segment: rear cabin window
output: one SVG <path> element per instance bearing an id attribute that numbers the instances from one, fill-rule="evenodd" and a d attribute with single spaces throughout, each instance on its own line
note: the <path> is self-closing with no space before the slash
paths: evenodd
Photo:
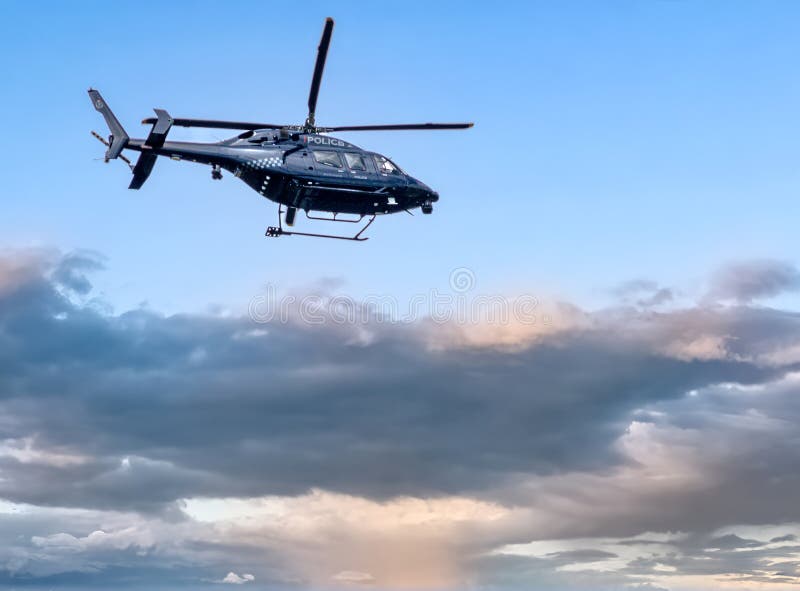
<path id="1" fill-rule="evenodd" d="M 326 150 L 314 150 L 313 152 L 315 160 L 320 164 L 331 167 L 340 168 L 343 166 L 338 152 Z"/>
<path id="2" fill-rule="evenodd" d="M 348 166 L 351 170 L 362 171 L 366 171 L 366 164 L 363 158 L 360 154 L 356 153 L 344 153 L 345 159 Z"/>
<path id="3" fill-rule="evenodd" d="M 374 159 L 379 172 L 383 174 L 399 174 L 400 172 L 399 168 L 387 158 L 381 155 L 375 154 Z"/>

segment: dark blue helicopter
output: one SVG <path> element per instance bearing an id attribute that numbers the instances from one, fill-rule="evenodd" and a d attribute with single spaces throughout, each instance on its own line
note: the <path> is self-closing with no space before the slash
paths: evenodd
<path id="1" fill-rule="evenodd" d="M 318 51 L 308 102 L 308 116 L 304 124 L 299 126 L 249 122 L 173 118 L 163 109 L 154 109 L 157 117 L 144 119 L 143 124 L 153 124 L 147 139 L 131 139 L 97 90 L 88 91 L 94 106 L 105 118 L 111 133 L 108 140 L 93 132 L 94 136 L 107 146 L 105 161 L 120 158 L 132 168 L 133 175 L 129 189 L 139 189 L 148 178 L 158 156 L 210 165 L 213 179 L 222 179 L 222 168 L 240 178 L 261 195 L 278 203 L 278 226 L 267 228 L 266 236 L 299 235 L 362 241 L 368 239 L 361 236 L 377 215 L 404 212 L 419 207 L 424 214 L 430 214 L 439 195 L 425 184 L 407 174 L 386 156 L 364 150 L 348 142 L 324 134 L 340 131 L 466 129 L 473 123 L 437 123 L 320 127 L 315 124 L 316 103 L 334 24 L 333 19 L 327 17 Z M 368 221 L 353 237 L 290 231 L 284 230 L 281 219 L 285 207 L 285 225 L 293 226 L 297 209 L 303 210 L 310 219 L 357 223 L 368 217 Z M 173 126 L 246 130 L 236 137 L 216 143 L 166 141 L 167 134 Z M 121 153 L 125 149 L 141 152 L 135 166 Z M 333 216 L 314 216 L 309 212 L 327 212 Z"/>

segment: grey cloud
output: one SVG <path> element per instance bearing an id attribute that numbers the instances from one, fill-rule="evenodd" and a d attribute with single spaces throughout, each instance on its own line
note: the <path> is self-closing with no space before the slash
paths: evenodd
<path id="1" fill-rule="evenodd" d="M 638 280 L 633 280 L 623 283 L 613 290 L 613 294 L 625 303 L 634 304 L 640 307 L 645 308 L 655 307 L 674 300 L 674 293 L 672 289 L 660 286 L 658 283 L 650 280 L 640 279 Z"/>
<path id="2" fill-rule="evenodd" d="M 91 291 L 92 285 L 87 274 L 104 269 L 104 258 L 98 253 L 91 251 L 77 251 L 63 256 L 58 262 L 51 273 L 51 277 L 54 282 L 80 295 L 85 295 Z"/>
<path id="3" fill-rule="evenodd" d="M 220 589 L 216 582 L 230 570 L 255 572 L 258 581 L 249 588 L 275 590 L 297 588 L 297 584 L 288 584 L 283 577 L 284 568 L 278 556 L 266 549 L 236 543 L 229 539 L 222 541 L 217 533 L 207 525 L 190 522 L 170 523 L 157 518 L 144 518 L 135 514 L 55 509 L 26 509 L 14 514 L 0 513 L 0 587 L 43 589 L 62 587 L 81 589 L 119 587 L 156 589 L 197 588 Z"/>
<path id="4" fill-rule="evenodd" d="M 800 583 L 800 573 L 796 570 L 800 562 L 786 559 L 795 557 L 798 550 L 796 546 L 773 549 L 762 548 L 763 544 L 754 544 L 743 547 L 734 544 L 727 548 L 719 548 L 716 541 L 702 534 L 698 534 L 673 544 L 671 551 L 652 553 L 629 562 L 623 572 L 636 576 L 655 576 L 664 577 L 694 575 L 715 577 L 735 573 L 738 580 L 778 582 L 774 577 L 780 577 L 783 582 Z M 665 565 L 675 570 L 669 571 L 664 569 Z M 739 538 L 734 533 L 732 538 Z"/>
<path id="5" fill-rule="evenodd" d="M 800 496 L 800 477 L 795 469 L 800 463 L 800 450 L 795 443 L 800 435 L 800 408 L 797 403 L 800 384 L 795 376 L 787 379 L 750 388 L 725 385 L 709 387 L 683 398 L 652 403 L 620 441 L 620 448 L 631 454 L 621 468 L 611 472 L 570 474 L 557 479 L 536 478 L 529 486 L 519 484 L 507 490 L 511 502 L 520 503 L 535 497 L 537 533 L 539 538 L 629 536 L 649 532 L 709 532 L 738 523 L 791 523 L 800 521 L 796 499 Z M 732 551 L 761 547 L 767 541 L 727 536 L 702 541 Z M 625 540 L 630 547 L 646 543 L 654 547 L 660 544 L 655 540 Z"/>
<path id="6" fill-rule="evenodd" d="M 752 261 L 731 264 L 722 268 L 714 275 L 708 297 L 715 299 L 731 299 L 739 302 L 746 303 L 759 299 L 772 297 L 787 291 L 794 291 L 800 288 L 800 272 L 795 266 L 788 262 L 773 260 L 756 260 Z"/>
<path id="7" fill-rule="evenodd" d="M 61 467 L 3 459 L 0 497 L 39 504 L 168 511 L 173 501 L 188 496 L 256 496 L 264 494 L 296 494 L 315 487 L 375 497 L 482 492 L 521 473 L 551 474 L 571 470 L 601 469 L 617 462 L 612 444 L 638 407 L 683 397 L 687 391 L 722 381 L 756 383 L 782 375 L 793 365 L 765 366 L 744 357 L 800 340 L 800 322 L 795 314 L 771 310 L 683 311 L 657 316 L 595 316 L 593 327 L 563 331 L 515 352 L 484 347 L 429 351 L 417 326 L 371 326 L 376 336 L 369 345 L 347 344 L 349 327 L 271 324 L 266 333 L 248 337 L 255 326 L 246 318 L 175 315 L 167 318 L 143 309 L 113 316 L 74 303 L 61 295 L 45 269 L 0 299 L 0 411 L 0 439 L 34 436 L 43 450 L 53 447 L 87 455 L 87 463 Z M 702 336 L 705 332 L 730 336 L 736 356 L 706 359 L 680 358 L 662 351 L 663 341 Z M 86 269 L 87 264 L 68 257 L 54 268 Z"/>
<path id="8" fill-rule="evenodd" d="M 617 558 L 616 554 L 602 550 L 592 549 L 580 549 L 550 553 L 546 555 L 546 558 L 565 564 L 583 563 L 607 560 L 611 558 Z"/>
<path id="9" fill-rule="evenodd" d="M 173 586 L 220 579 L 228 572 L 253 572 L 266 589 L 287 586 L 276 558 L 225 543 L 209 543 L 209 533 L 175 534 L 199 526 L 180 511 L 180 498 L 298 494 L 314 487 L 374 498 L 471 494 L 551 514 L 553 518 L 501 522 L 462 543 L 483 583 L 503 587 L 534 579 L 553 588 L 617 589 L 645 577 L 664 577 L 663 565 L 702 575 L 736 572 L 753 581 L 793 576 L 792 546 L 776 550 L 753 538 L 707 533 L 734 522 L 771 523 L 798 521 L 799 478 L 797 385 L 780 379 L 799 366 L 792 358 L 774 355 L 800 345 L 800 315 L 764 307 L 695 308 L 658 313 L 627 309 L 586 313 L 587 322 L 548 334 L 514 350 L 489 347 L 427 348 L 428 333 L 413 325 L 373 324 L 369 344 L 352 337 L 353 328 L 329 323 L 312 327 L 297 322 L 256 326 L 248 318 L 195 315 L 164 316 L 141 309 L 115 316 L 76 302 L 64 290 L 87 296 L 86 273 L 97 266 L 75 258 L 30 257 L 0 262 L 0 299 L 0 441 L 30 439 L 34 454 L 0 455 L 0 497 L 45 507 L 79 507 L 104 514 L 62 517 L 56 508 L 49 518 L 0 516 L 0 585 L 92 584 L 96 580 L 54 541 L 85 537 L 118 511 L 133 511 L 158 524 L 158 540 L 182 539 L 172 550 L 136 546 L 84 549 L 80 565 L 103 565 L 110 581 L 136 580 L 157 588 L 161 576 Z M 692 533 L 685 541 L 621 540 L 620 546 L 644 548 L 623 572 L 560 572 L 557 567 L 617 559 L 623 552 L 587 546 L 538 558 L 487 556 L 485 552 L 503 544 L 540 539 L 552 532 L 568 537 L 627 536 L 675 529 Z M 658 469 L 671 478 L 672 464 L 647 466 L 648 459 L 622 454 L 618 444 L 633 420 L 653 426 L 652 448 L 691 453 L 678 459 L 704 474 L 701 484 L 674 489 L 632 486 L 615 479 L 615 470 Z M 732 382 L 752 386 L 752 394 L 726 386 Z M 530 478 L 542 483 L 537 489 L 518 485 Z M 795 542 L 791 533 L 770 542 Z M 168 575 L 161 566 L 178 563 Z"/>
<path id="10" fill-rule="evenodd" d="M 559 556 L 569 554 L 573 551 L 552 553 L 544 556 L 518 556 L 501 554 L 482 558 L 474 566 L 480 572 L 479 577 L 487 583 L 502 582 L 498 587 L 513 587 L 532 580 L 545 580 L 550 587 L 561 588 L 583 587 L 588 588 L 670 589 L 670 578 L 692 576 L 706 577 L 708 582 L 724 576 L 727 580 L 800 584 L 800 562 L 796 560 L 797 546 L 770 549 L 762 542 L 746 539 L 734 534 L 715 537 L 707 533 L 696 533 L 666 542 L 659 542 L 657 549 L 645 541 L 634 549 L 635 557 L 627 560 L 625 566 L 616 570 L 608 570 L 605 565 L 593 569 L 588 566 L 579 571 L 571 570 L 566 580 L 560 580 L 556 567 L 564 565 Z M 599 548 L 574 551 L 579 555 L 619 557 L 603 548 L 637 545 L 635 540 L 598 539 Z"/>
<path id="11" fill-rule="evenodd" d="M 503 555 L 488 555 L 478 559 L 471 565 L 482 588 L 491 589 L 515 589 L 530 588 L 533 580 L 539 589 L 590 589 L 600 591 L 617 591 L 631 583 L 631 579 L 627 575 L 609 571 L 596 570 L 574 571 L 567 572 L 558 570 L 559 563 L 547 558 Z"/>
<path id="12" fill-rule="evenodd" d="M 637 300 L 637 305 L 644 307 L 651 307 L 660 305 L 673 300 L 673 291 L 667 288 L 660 288 L 647 297 Z"/>
<path id="13" fill-rule="evenodd" d="M 744 539 L 734 534 L 729 534 L 709 540 L 708 544 L 710 548 L 728 550 L 742 548 L 752 548 L 764 545 L 764 542 L 750 539 Z"/>

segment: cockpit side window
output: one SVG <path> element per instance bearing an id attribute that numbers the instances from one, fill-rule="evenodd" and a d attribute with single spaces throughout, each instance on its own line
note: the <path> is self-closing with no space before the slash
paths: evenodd
<path id="1" fill-rule="evenodd" d="M 366 164 L 361 154 L 355 153 L 349 153 L 345 152 L 344 154 L 346 162 L 348 166 L 351 170 L 358 171 L 366 171 Z"/>
<path id="2" fill-rule="evenodd" d="M 378 154 L 374 154 L 373 157 L 379 172 L 382 174 L 400 174 L 401 172 L 399 168 L 392 162 L 387 158 L 383 156 Z"/>
<path id="3" fill-rule="evenodd" d="M 320 164 L 327 166 L 338 168 L 342 168 L 342 163 L 338 152 L 329 150 L 314 150 L 313 152 L 315 160 Z"/>

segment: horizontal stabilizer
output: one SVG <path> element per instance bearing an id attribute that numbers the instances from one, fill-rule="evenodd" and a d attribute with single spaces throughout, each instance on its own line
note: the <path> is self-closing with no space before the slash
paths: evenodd
<path id="1" fill-rule="evenodd" d="M 169 114 L 164 109 L 153 109 L 156 113 L 157 117 L 153 124 L 153 126 L 144 144 L 153 148 L 158 148 L 162 147 L 166 139 L 168 132 L 173 124 L 173 120 Z"/>
<path id="2" fill-rule="evenodd" d="M 138 190 L 143 185 L 150 175 L 157 159 L 157 154 L 152 152 L 164 146 L 167 135 L 173 124 L 173 119 L 164 109 L 154 109 L 157 116 L 153 121 L 153 126 L 142 147 L 142 152 L 133 169 L 133 177 L 128 188 Z"/>

